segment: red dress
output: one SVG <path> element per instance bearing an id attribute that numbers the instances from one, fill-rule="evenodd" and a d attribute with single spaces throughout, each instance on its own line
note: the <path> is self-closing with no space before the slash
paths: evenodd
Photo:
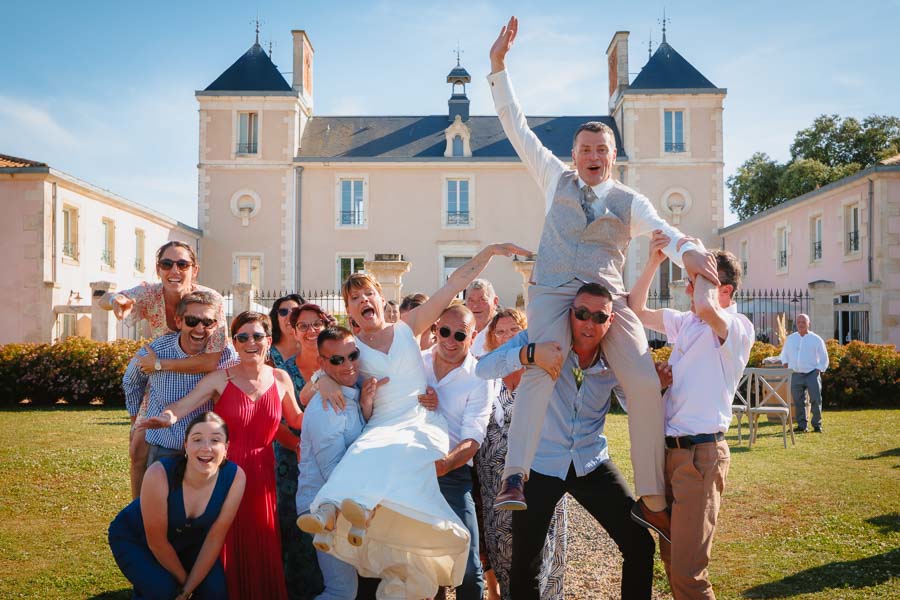
<path id="1" fill-rule="evenodd" d="M 229 597 L 233 599 L 287 600 L 283 570 L 280 534 L 277 518 L 274 455 L 272 444 L 282 416 L 282 407 L 276 382 L 255 402 L 229 380 L 215 407 L 215 412 L 221 416 L 228 426 L 229 436 L 228 458 L 242 468 L 246 475 L 245 493 L 223 547 L 222 560 L 227 580 Z"/>

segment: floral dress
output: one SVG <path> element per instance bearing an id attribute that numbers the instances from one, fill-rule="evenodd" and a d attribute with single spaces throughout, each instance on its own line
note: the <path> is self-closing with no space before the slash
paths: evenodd
<path id="1" fill-rule="evenodd" d="M 499 582 L 503 600 L 511 600 L 510 587 L 510 571 L 512 559 L 512 511 L 493 509 L 495 499 L 501 485 L 515 394 L 502 383 L 495 409 L 502 409 L 503 421 L 499 424 L 497 414 L 492 415 L 488 425 L 485 438 L 476 456 L 476 464 L 483 502 L 484 536 L 491 565 Z M 562 600 L 565 567 L 567 524 L 566 501 L 565 495 L 558 503 L 549 527 L 542 555 L 542 565 L 540 571 L 540 600 Z"/>
<path id="2" fill-rule="evenodd" d="M 306 600 L 314 598 L 324 589 L 324 581 L 318 563 L 311 535 L 301 531 L 297 527 L 296 495 L 299 472 L 296 452 L 280 445 L 277 440 L 273 442 L 275 453 L 276 488 L 276 502 L 282 542 L 282 553 L 287 590 L 290 600 Z M 285 359 L 273 345 L 269 351 L 274 366 L 287 372 L 293 381 L 297 398 L 305 385 L 305 381 L 296 363 L 295 356 Z M 291 428 L 292 433 L 299 436 L 301 431 Z"/>

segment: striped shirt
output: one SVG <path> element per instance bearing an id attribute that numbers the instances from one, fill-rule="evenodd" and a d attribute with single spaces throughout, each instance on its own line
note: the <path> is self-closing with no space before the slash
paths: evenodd
<path id="1" fill-rule="evenodd" d="M 149 376 L 142 372 L 136 360 L 132 360 L 127 368 L 123 381 L 127 409 L 132 416 L 136 415 L 148 384 L 150 389 L 147 413 L 148 418 L 160 415 L 167 406 L 179 400 L 193 390 L 206 373 L 192 374 L 166 370 L 154 372 Z M 210 401 L 179 420 L 171 428 L 146 430 L 146 442 L 174 450 L 183 449 L 186 430 L 193 418 L 202 412 L 212 410 L 212 402 Z M 179 342 L 180 333 L 171 333 L 155 339 L 150 345 L 160 360 L 169 359 L 181 359 L 189 357 L 181 348 Z M 226 344 L 217 368 L 222 369 L 233 366 L 239 362 L 236 353 L 231 345 Z M 146 356 L 148 352 L 143 348 L 138 352 L 138 356 Z"/>

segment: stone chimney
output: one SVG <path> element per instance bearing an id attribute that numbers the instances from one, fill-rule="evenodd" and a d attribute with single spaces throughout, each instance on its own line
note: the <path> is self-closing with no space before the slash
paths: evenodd
<path id="1" fill-rule="evenodd" d="M 614 35 L 606 51 L 608 63 L 609 89 L 609 111 L 612 115 L 616 105 L 621 95 L 629 86 L 628 55 L 628 41 L 629 31 L 618 31 Z"/>
<path id="2" fill-rule="evenodd" d="M 293 46 L 293 78 L 292 85 L 294 89 L 299 92 L 305 104 L 311 111 L 313 95 L 313 59 L 314 51 L 306 32 L 302 30 L 292 30 Z"/>

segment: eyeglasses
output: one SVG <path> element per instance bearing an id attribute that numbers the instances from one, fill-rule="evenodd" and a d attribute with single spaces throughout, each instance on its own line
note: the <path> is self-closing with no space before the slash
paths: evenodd
<path id="1" fill-rule="evenodd" d="M 234 341 L 241 343 L 246 343 L 250 340 L 251 336 L 253 340 L 258 343 L 269 336 L 264 333 L 259 332 L 255 332 L 251 334 L 245 333 L 238 333 L 233 336 Z"/>
<path id="2" fill-rule="evenodd" d="M 586 321 L 590 319 L 596 324 L 603 324 L 610 318 L 610 314 L 600 311 L 593 312 L 582 306 L 577 307 L 572 307 L 573 315 L 580 321 Z"/>
<path id="3" fill-rule="evenodd" d="M 324 322 L 320 320 L 317 320 L 310 323 L 297 323 L 295 328 L 301 332 L 305 333 L 311 329 L 314 330 L 322 330 L 324 327 Z"/>
<path id="4" fill-rule="evenodd" d="M 360 351 L 358 348 L 346 355 L 346 357 L 343 355 L 333 355 L 330 357 L 326 357 L 323 355 L 319 355 L 323 358 L 328 360 L 331 364 L 335 366 L 339 366 L 343 364 L 347 360 L 354 362 L 358 360 L 360 356 Z"/>
<path id="5" fill-rule="evenodd" d="M 174 261 L 170 259 L 162 259 L 157 262 L 157 266 L 162 270 L 166 271 L 171 270 L 173 266 L 177 266 L 178 270 L 185 271 L 193 266 L 193 262 L 187 260 L 181 259 Z"/>
<path id="6" fill-rule="evenodd" d="M 202 318 L 191 315 L 187 315 L 183 317 L 184 322 L 188 327 L 193 328 L 202 323 L 205 328 L 209 329 L 217 323 L 217 319 L 206 318 Z"/>
<path id="7" fill-rule="evenodd" d="M 465 341 L 469 337 L 467 332 L 463 330 L 459 330 L 455 332 L 451 332 L 449 327 L 444 326 L 439 328 L 438 332 L 442 338 L 446 338 L 450 337 L 451 333 L 456 341 L 461 342 Z"/>

